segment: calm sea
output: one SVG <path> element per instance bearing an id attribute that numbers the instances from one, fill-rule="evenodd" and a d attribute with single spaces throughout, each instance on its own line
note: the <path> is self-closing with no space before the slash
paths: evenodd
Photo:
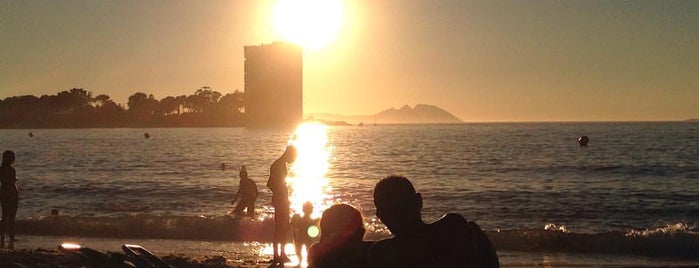
<path id="1" fill-rule="evenodd" d="M 698 257 L 699 189 L 699 123 L 664 122 L 660 123 L 547 123 L 432 125 L 397 125 L 326 127 L 328 159 L 317 165 L 326 167 L 324 200 L 328 203 L 341 202 L 352 204 L 362 210 L 371 238 L 385 237 L 388 233 L 376 219 L 372 201 L 372 188 L 379 179 L 390 174 L 401 174 L 411 179 L 424 199 L 424 219 L 435 220 L 445 212 L 458 212 L 487 230 L 497 248 L 520 250 L 559 250 L 577 252 L 663 254 Z M 226 239 L 267 239 L 265 235 L 244 235 L 244 228 L 268 230 L 250 220 L 244 224 L 228 215 L 232 196 L 237 188 L 237 167 L 244 165 L 261 190 L 258 212 L 261 219 L 269 215 L 270 192 L 264 187 L 271 163 L 280 155 L 293 135 L 292 131 L 271 131 L 240 128 L 162 128 L 158 129 L 120 129 L 0 130 L 0 150 L 13 149 L 17 155 L 16 169 L 21 195 L 19 213 L 23 232 L 44 235 L 82 234 L 92 236 L 130 235 L 147 238 Z M 577 136 L 586 135 L 591 139 L 588 147 L 578 147 Z M 221 237 L 218 230 L 229 230 L 233 221 L 237 229 Z M 60 216 L 48 216 L 56 209 Z M 143 138 L 146 131 L 152 138 Z"/>

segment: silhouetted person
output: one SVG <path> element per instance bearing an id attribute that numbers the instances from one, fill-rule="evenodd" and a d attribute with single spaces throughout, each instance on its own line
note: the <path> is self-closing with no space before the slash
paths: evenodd
<path id="1" fill-rule="evenodd" d="M 310 246 L 320 230 L 318 226 L 318 219 L 311 218 L 311 214 L 313 213 L 313 206 L 311 202 L 305 202 L 303 205 L 303 216 L 296 214 L 292 217 L 290 224 L 292 231 L 296 253 L 299 259 L 299 266 L 303 261 L 302 250 L 302 246 L 306 245 L 306 251 L 310 250 Z M 312 237 L 310 232 L 316 232 Z"/>
<path id="2" fill-rule="evenodd" d="M 320 221 L 321 229 L 321 234 L 320 241 L 312 246 L 308 254 L 309 268 L 334 268 L 369 267 L 368 255 L 371 243 L 362 241 L 365 230 L 363 226 L 363 220 L 360 212 L 351 206 L 344 204 L 336 204 L 324 211 Z"/>
<path id="3" fill-rule="evenodd" d="M 255 202 L 258 196 L 258 189 L 256 184 L 253 180 L 249 178 L 246 170 L 246 166 L 242 166 L 239 173 L 240 178 L 238 191 L 236 193 L 231 204 L 233 204 L 240 198 L 237 206 L 233 211 L 234 215 L 243 215 L 243 211 L 246 210 L 247 216 L 254 217 L 255 213 Z"/>
<path id="4" fill-rule="evenodd" d="M 2 219 L 0 223 L 0 247 L 4 247 L 5 237 L 5 232 L 7 231 L 10 238 L 10 247 L 13 247 L 15 239 L 14 227 L 15 223 L 15 218 L 18 206 L 18 188 L 16 182 L 16 172 L 14 168 L 15 159 L 15 155 L 13 151 L 5 151 L 2 156 L 2 163 L 0 166 L 0 204 L 2 208 Z"/>
<path id="5" fill-rule="evenodd" d="M 374 191 L 374 200 L 377 216 L 396 237 L 377 242 L 370 254 L 370 261 L 373 267 L 499 267 L 499 262 L 495 251 L 486 235 L 477 224 L 466 220 L 462 215 L 451 213 L 445 215 L 434 223 L 424 223 L 421 218 L 422 200 L 421 194 L 416 192 L 410 181 L 402 176 L 393 175 L 383 179 L 376 184 Z"/>
<path id="6" fill-rule="evenodd" d="M 582 136 L 578 138 L 579 146 L 583 147 L 587 146 L 589 141 L 589 137 L 587 136 Z"/>
<path id="7" fill-rule="evenodd" d="M 288 188 L 285 180 L 288 174 L 287 165 L 294 162 L 296 158 L 297 152 L 296 148 L 292 146 L 288 146 L 282 156 L 278 159 L 274 161 L 270 168 L 270 175 L 266 186 L 272 190 L 272 204 L 275 210 L 274 215 L 273 255 L 272 264 L 282 264 L 289 261 L 284 248 L 284 244 L 288 230 L 289 222 L 290 206 L 288 192 Z"/>

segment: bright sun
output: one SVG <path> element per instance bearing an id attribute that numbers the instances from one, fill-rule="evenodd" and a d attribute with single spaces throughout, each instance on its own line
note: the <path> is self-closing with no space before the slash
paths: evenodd
<path id="1" fill-rule="evenodd" d="M 335 39 L 343 25 L 343 8 L 341 0 L 277 0 L 274 10 L 274 20 L 273 25 L 276 32 L 283 40 L 297 44 L 309 49 L 318 49 L 323 47 Z"/>

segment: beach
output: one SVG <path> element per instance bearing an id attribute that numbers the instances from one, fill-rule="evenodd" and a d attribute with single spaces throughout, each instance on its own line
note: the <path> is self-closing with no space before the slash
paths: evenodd
<path id="1" fill-rule="evenodd" d="M 67 241 L 80 242 L 84 245 L 105 252 L 118 252 L 120 247 L 124 243 L 140 244 L 162 258 L 167 263 L 181 268 L 218 267 L 266 267 L 270 264 L 264 262 L 271 257 L 271 253 L 264 250 L 267 245 L 258 243 L 166 240 L 115 239 L 93 238 L 57 237 L 26 236 L 17 243 L 14 251 L 5 250 L 0 253 L 0 265 L 7 265 L 13 262 L 20 263 L 32 267 L 82 267 L 87 263 L 83 260 L 57 251 L 58 244 Z M 556 253 L 509 251 L 499 251 L 500 264 L 504 267 L 699 267 L 699 260 L 691 259 L 656 257 L 648 257 L 637 255 L 585 254 Z M 298 263 L 290 262 L 286 267 L 294 267 Z M 297 261 L 292 254 L 292 260 Z"/>

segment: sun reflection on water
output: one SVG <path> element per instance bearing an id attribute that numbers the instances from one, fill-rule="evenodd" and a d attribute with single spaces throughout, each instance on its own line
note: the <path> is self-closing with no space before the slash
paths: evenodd
<path id="1" fill-rule="evenodd" d="M 308 201 L 312 203 L 314 208 L 312 218 L 319 218 L 323 211 L 329 206 L 330 194 L 331 189 L 326 175 L 330 166 L 329 161 L 331 152 L 331 148 L 328 143 L 327 132 L 327 126 L 319 123 L 310 122 L 299 125 L 296 129 L 290 143 L 296 147 L 298 151 L 297 160 L 291 165 L 289 177 L 287 177 L 287 183 L 290 189 L 290 195 L 291 209 L 296 213 L 302 213 L 302 207 L 304 202 Z"/>
<path id="2" fill-rule="evenodd" d="M 290 167 L 290 171 L 285 181 L 289 187 L 291 211 L 302 216 L 303 204 L 310 201 L 313 205 L 313 212 L 311 217 L 317 219 L 321 216 L 323 211 L 329 207 L 331 200 L 329 181 L 326 176 L 330 166 L 329 160 L 331 153 L 331 148 L 328 142 L 327 133 L 327 126 L 314 122 L 309 122 L 299 125 L 295 130 L 289 143 L 297 148 L 297 155 L 296 160 Z M 299 263 L 298 255 L 292 243 L 288 243 L 284 245 L 286 252 L 292 260 L 291 265 L 303 267 L 307 267 L 307 254 L 308 248 L 304 247 L 300 253 L 304 258 L 303 263 Z M 261 255 L 272 255 L 273 250 L 271 244 L 267 244 L 260 252 Z M 320 234 L 317 226 L 311 226 L 307 231 L 311 237 L 316 237 Z"/>

